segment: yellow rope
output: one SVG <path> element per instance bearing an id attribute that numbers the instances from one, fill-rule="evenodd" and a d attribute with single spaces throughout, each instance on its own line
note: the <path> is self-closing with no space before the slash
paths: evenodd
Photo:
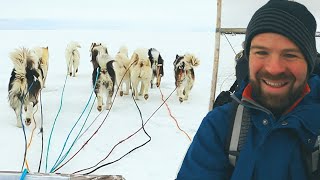
<path id="1" fill-rule="evenodd" d="M 35 107 L 37 107 L 36 111 L 33 113 L 34 127 L 31 134 L 29 142 L 27 147 L 27 151 L 28 151 L 29 148 L 31 144 L 33 137 L 36 127 L 36 122 L 34 116 L 35 114 L 38 110 L 38 105 Z M 25 158 L 25 162 L 26 168 L 28 171 L 29 172 L 31 172 L 29 168 L 28 162 L 26 156 Z M 27 153 L 26 151 L 26 155 Z"/>

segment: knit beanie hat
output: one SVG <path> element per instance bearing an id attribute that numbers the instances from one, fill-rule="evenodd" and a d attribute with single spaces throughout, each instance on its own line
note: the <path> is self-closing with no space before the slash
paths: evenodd
<path id="1" fill-rule="evenodd" d="M 292 41 L 299 47 L 305 58 L 307 62 L 308 66 L 308 70 L 309 74 L 313 71 L 316 61 L 317 50 L 316 49 L 315 35 L 317 26 L 316 21 L 314 17 L 308 10 L 305 6 L 296 2 L 284 0 L 271 0 L 266 4 L 258 9 L 252 17 L 247 27 L 246 33 L 245 44 L 245 55 L 249 60 L 249 54 L 251 43 L 251 41 L 257 34 L 269 32 L 277 33 L 285 36 Z"/>

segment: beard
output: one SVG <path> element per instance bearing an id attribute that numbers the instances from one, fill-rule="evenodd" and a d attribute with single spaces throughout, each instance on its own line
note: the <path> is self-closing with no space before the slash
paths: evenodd
<path id="1" fill-rule="evenodd" d="M 298 100 L 299 96 L 300 98 L 307 82 L 307 78 L 299 85 L 296 87 L 294 87 L 294 83 L 296 82 L 296 78 L 293 74 L 289 72 L 283 73 L 276 75 L 272 75 L 264 70 L 260 70 L 256 75 L 256 80 L 253 80 L 250 75 L 250 83 L 252 87 L 252 94 L 255 101 L 272 112 L 276 117 L 278 117 L 283 113 Z M 261 83 L 265 83 L 261 80 L 265 78 L 271 80 L 286 80 L 290 83 L 287 92 L 286 92 L 282 94 L 272 94 L 268 92 L 267 92 L 261 88 Z"/>

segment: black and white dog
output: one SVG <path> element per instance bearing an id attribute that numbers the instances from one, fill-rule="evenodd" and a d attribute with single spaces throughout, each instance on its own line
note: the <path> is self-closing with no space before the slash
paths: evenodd
<path id="1" fill-rule="evenodd" d="M 176 55 L 176 59 L 173 63 L 174 67 L 175 79 L 175 84 L 177 88 L 177 93 L 180 102 L 183 102 L 184 100 L 188 100 L 189 94 L 193 86 L 195 78 L 194 69 L 194 67 L 198 66 L 201 62 L 192 54 L 186 54 L 182 56 Z"/>
<path id="2" fill-rule="evenodd" d="M 22 105 L 26 111 L 26 117 L 25 121 L 26 125 L 30 125 L 33 118 L 33 110 L 34 106 L 38 103 L 38 96 L 43 86 L 43 71 L 39 67 L 39 57 L 34 53 L 26 48 L 20 48 L 10 53 L 10 59 L 12 60 L 14 67 L 12 71 L 11 76 L 8 87 L 8 97 L 10 105 L 14 110 L 16 115 L 17 125 L 18 127 L 22 127 L 21 121 L 22 117 Z"/>
<path id="3" fill-rule="evenodd" d="M 161 56 L 159 51 L 158 51 L 154 48 L 150 48 L 148 51 L 148 53 L 149 59 L 151 63 L 152 73 L 151 83 L 151 87 L 152 89 L 155 83 L 155 78 L 156 80 L 156 86 L 159 87 L 161 82 L 161 78 L 164 74 L 163 66 L 163 62 L 164 62 L 162 57 Z"/>
<path id="4" fill-rule="evenodd" d="M 95 89 L 94 89 L 96 96 L 98 100 L 98 104 L 97 107 L 98 111 L 102 110 L 103 101 L 103 97 L 106 92 L 107 97 L 106 104 L 106 108 L 108 111 L 111 107 L 111 101 L 114 91 L 114 87 L 116 79 L 116 77 L 113 65 L 114 61 L 112 57 L 108 54 L 105 52 L 99 52 L 96 58 L 97 60 L 97 68 L 93 70 L 92 77 L 92 82 Z"/>

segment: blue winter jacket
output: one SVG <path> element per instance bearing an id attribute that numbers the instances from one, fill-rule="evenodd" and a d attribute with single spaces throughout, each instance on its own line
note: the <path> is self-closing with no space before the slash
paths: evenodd
<path id="1" fill-rule="evenodd" d="M 177 180 L 222 180 L 226 179 L 239 180 L 249 180 L 253 179 L 262 180 L 306 180 L 307 176 L 304 157 L 301 152 L 302 147 L 312 151 L 314 147 L 318 136 L 320 132 L 320 77 L 314 75 L 309 79 L 308 84 L 311 90 L 293 110 L 277 119 L 266 109 L 256 107 L 252 104 L 247 102 L 240 102 L 247 108 L 249 108 L 252 125 L 247 135 L 247 139 L 245 144 L 242 148 L 234 169 L 229 163 L 228 154 L 225 147 L 228 131 L 230 127 L 230 120 L 232 115 L 230 113 L 231 107 L 230 103 L 216 108 L 207 114 L 203 120 L 186 154 L 177 176 Z M 240 92 L 238 98 L 241 98 L 242 91 Z"/>

